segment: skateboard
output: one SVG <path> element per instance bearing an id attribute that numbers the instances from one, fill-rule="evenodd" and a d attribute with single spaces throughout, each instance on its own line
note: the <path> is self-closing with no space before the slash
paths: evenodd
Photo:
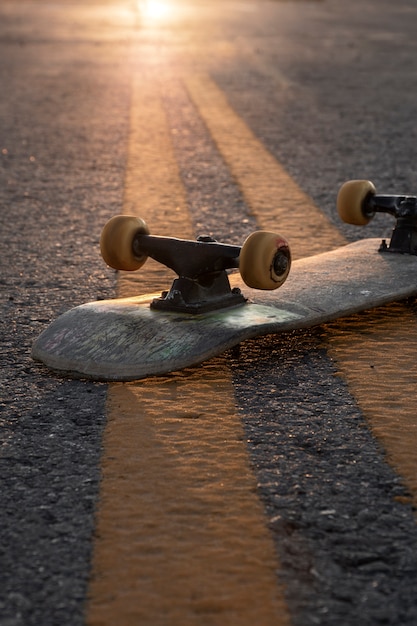
<path id="1" fill-rule="evenodd" d="M 104 226 L 100 241 L 102 256 L 107 264 L 119 270 L 136 271 L 151 257 L 174 270 L 177 276 L 170 289 L 161 293 L 92 302 L 73 308 L 59 317 L 46 328 L 33 345 L 32 356 L 54 370 L 73 376 L 105 381 L 130 381 L 167 373 L 198 364 L 233 347 L 248 338 L 306 328 L 398 300 L 417 295 L 417 198 L 413 196 L 378 195 L 371 181 L 355 180 L 343 184 L 337 196 L 337 209 L 343 221 L 360 226 L 367 224 L 377 212 L 389 212 L 396 220 L 390 241 L 375 239 L 364 239 L 324 253 L 291 262 L 290 248 L 284 237 L 271 232 L 257 231 L 251 234 L 241 247 L 220 243 L 209 237 L 200 237 L 195 241 L 152 236 L 144 220 L 129 216 L 115 216 Z"/>

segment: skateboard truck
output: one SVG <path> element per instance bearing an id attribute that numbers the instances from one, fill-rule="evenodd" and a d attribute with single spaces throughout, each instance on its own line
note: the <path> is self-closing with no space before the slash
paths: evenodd
<path id="1" fill-rule="evenodd" d="M 354 180 L 347 182 L 340 188 L 337 201 L 338 212 L 343 221 L 350 224 L 365 225 L 373 218 L 376 213 L 387 213 L 395 217 L 396 221 L 389 244 L 383 239 L 380 248 L 380 252 L 387 252 L 417 255 L 417 197 L 404 195 L 381 195 L 376 193 L 375 186 L 368 180 Z"/>
<path id="2" fill-rule="evenodd" d="M 148 235 L 138 235 L 133 244 L 133 250 L 137 248 L 175 271 L 179 277 L 175 279 L 169 291 L 163 291 L 160 298 L 154 299 L 150 305 L 152 309 L 196 314 L 246 303 L 246 299 L 242 294 L 239 288 L 231 288 L 226 270 L 239 267 L 238 261 L 241 247 L 223 244 L 208 236 L 199 236 L 196 242 L 172 238 L 156 237 Z"/>
<path id="3" fill-rule="evenodd" d="M 369 205 L 373 212 L 384 212 L 393 215 L 396 219 L 396 223 L 393 230 L 389 244 L 388 246 L 385 239 L 383 240 L 380 247 L 380 252 L 386 252 L 405 253 L 417 255 L 417 198 L 413 196 L 377 195 L 370 198 Z"/>
<path id="4" fill-rule="evenodd" d="M 107 264 L 116 269 L 132 271 L 140 268 L 149 256 L 172 270 L 179 276 L 174 281 L 169 291 L 163 291 L 160 297 L 154 299 L 150 305 L 152 309 L 185 313 L 199 314 L 244 304 L 247 300 L 238 288 L 231 288 L 227 271 L 238 268 L 246 285 L 253 288 L 273 290 L 282 285 L 289 273 L 291 262 L 291 257 L 288 243 L 278 234 L 262 231 L 257 231 L 251 234 L 241 246 L 220 243 L 209 236 L 201 236 L 194 241 L 169 237 L 150 236 L 148 227 L 143 220 L 130 216 L 116 216 L 107 223 L 102 232 L 100 243 L 102 255 Z"/>

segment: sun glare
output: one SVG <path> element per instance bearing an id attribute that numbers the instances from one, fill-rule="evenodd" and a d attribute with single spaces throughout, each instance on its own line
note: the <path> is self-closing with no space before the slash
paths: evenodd
<path id="1" fill-rule="evenodd" d="M 156 19 L 164 18 L 164 17 L 170 13 L 171 7 L 169 3 L 162 0 L 139 0 L 139 7 L 147 18 Z"/>

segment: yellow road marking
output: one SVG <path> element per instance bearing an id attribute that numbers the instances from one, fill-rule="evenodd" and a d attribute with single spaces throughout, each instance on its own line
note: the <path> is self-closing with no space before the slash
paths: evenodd
<path id="1" fill-rule="evenodd" d="M 140 217 L 146 221 L 151 232 L 159 235 L 184 237 L 193 236 L 192 224 L 186 206 L 186 195 L 180 180 L 179 172 L 172 145 L 167 120 L 158 91 L 158 84 L 151 74 L 145 75 L 141 73 L 141 79 L 133 80 L 130 119 L 130 129 L 124 190 L 123 213 Z M 138 272 L 122 272 L 119 277 L 118 290 L 120 297 L 155 291 L 172 281 L 173 273 L 160 264 L 148 259 L 144 268 Z"/>
<path id="2" fill-rule="evenodd" d="M 417 428 L 416 411 L 417 365 L 416 359 L 417 329 L 415 314 L 405 303 L 398 303 L 347 319 L 328 328 L 329 354 L 336 360 L 342 375 L 348 383 L 350 389 L 366 416 L 373 430 L 385 449 L 388 461 L 401 475 L 412 496 L 417 507 Z"/>
<path id="3" fill-rule="evenodd" d="M 108 424 L 105 432 L 101 487 L 87 621 L 89 625 L 122 624 L 126 626 L 141 624 L 198 625 L 265 625 L 284 626 L 289 622 L 284 599 L 276 575 L 278 564 L 273 545 L 255 489 L 255 481 L 250 469 L 242 425 L 235 408 L 230 372 L 220 358 L 197 370 L 129 385 L 111 385 L 108 394 Z M 169 140 L 169 131 L 158 93 L 158 85 L 148 76 L 146 80 L 135 79 L 133 88 L 131 134 L 129 144 L 124 212 L 144 217 L 158 234 L 190 235 L 191 226 L 185 206 L 184 193 Z M 148 262 L 138 274 L 121 274 L 119 286 L 120 295 L 151 291 L 166 282 L 163 269 Z"/>
<path id="4" fill-rule="evenodd" d="M 280 164 L 255 136 L 240 117 L 232 109 L 223 93 L 207 75 L 185 77 L 185 84 L 190 95 L 206 124 L 220 152 L 235 178 L 247 203 L 262 229 L 277 231 L 288 239 L 291 247 L 293 258 L 308 256 L 341 245 L 346 242 L 338 231 L 316 206 L 310 197 L 303 192 Z"/>
<path id="5" fill-rule="evenodd" d="M 262 508 L 255 494 L 255 483 L 248 466 L 242 426 L 236 416 L 228 369 L 216 361 L 204 369 L 133 385 L 112 385 L 108 402 L 109 420 L 104 439 L 103 480 L 95 550 L 95 576 L 92 582 L 89 624 L 178 624 L 271 625 L 287 623 L 285 605 L 279 594 L 275 571 L 277 565 L 270 537 L 265 529 Z"/>

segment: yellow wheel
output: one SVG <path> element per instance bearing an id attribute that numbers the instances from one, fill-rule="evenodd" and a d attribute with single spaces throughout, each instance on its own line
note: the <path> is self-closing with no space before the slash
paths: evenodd
<path id="1" fill-rule="evenodd" d="M 366 214 L 364 210 L 364 205 L 367 198 L 372 195 L 376 195 L 376 189 L 372 182 L 367 180 L 352 180 L 343 184 L 339 191 L 337 199 L 337 208 L 340 218 L 346 223 L 356 225 L 365 225 L 373 218 L 374 214 Z"/>
<path id="2" fill-rule="evenodd" d="M 258 289 L 267 290 L 272 290 L 281 286 L 285 281 L 289 273 L 291 264 L 291 256 L 289 246 L 286 240 L 278 234 L 264 231 L 256 231 L 250 235 L 243 244 L 239 258 L 239 270 L 243 280 L 247 286 Z"/>
<path id="3" fill-rule="evenodd" d="M 149 234 L 149 230 L 146 224 L 142 219 L 131 216 L 119 215 L 110 219 L 104 227 L 101 234 L 100 243 L 101 254 L 105 262 L 114 269 L 131 271 L 139 269 L 146 262 L 147 256 L 134 254 L 133 243 L 136 235 L 141 234 Z"/>

